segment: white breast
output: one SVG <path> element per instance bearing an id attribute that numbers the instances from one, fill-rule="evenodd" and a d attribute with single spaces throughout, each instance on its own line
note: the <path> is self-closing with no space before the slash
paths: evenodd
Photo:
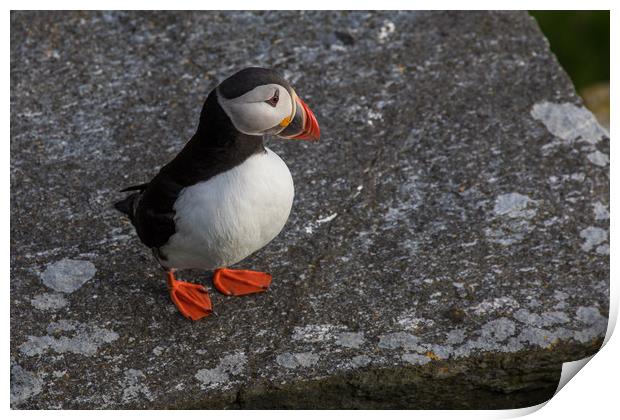
<path id="1" fill-rule="evenodd" d="M 168 260 L 164 262 L 168 267 L 213 269 L 228 266 L 245 258 L 271 241 L 282 229 L 288 218 L 294 197 L 294 187 L 289 169 L 279 156 L 267 148 L 266 152 L 253 155 L 240 165 L 205 181 L 182 190 L 174 206 L 176 232 L 161 249 Z"/>

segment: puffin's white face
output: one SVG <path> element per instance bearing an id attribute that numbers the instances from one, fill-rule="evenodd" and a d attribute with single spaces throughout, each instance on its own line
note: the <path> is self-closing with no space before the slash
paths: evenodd
<path id="1" fill-rule="evenodd" d="M 218 93 L 218 100 L 221 107 L 231 120 L 234 125 L 240 132 L 250 135 L 279 134 L 290 124 L 296 114 L 296 101 L 283 86 L 276 84 L 267 84 L 258 86 L 242 95 L 232 99 L 228 99 Z"/>

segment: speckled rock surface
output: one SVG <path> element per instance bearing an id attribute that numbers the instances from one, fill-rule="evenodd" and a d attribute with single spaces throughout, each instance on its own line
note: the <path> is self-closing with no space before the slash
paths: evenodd
<path id="1" fill-rule="evenodd" d="M 609 281 L 609 138 L 581 103 L 533 20 L 524 13 L 136 13 L 26 13 L 11 13 L 11 401 L 14 408 L 264 407 L 469 408 L 525 407 L 548 399 L 556 388 L 562 363 L 593 354 L 600 346 L 607 324 Z M 163 276 L 126 221 L 111 206 L 125 186 L 146 181 L 192 136 L 205 95 L 224 77 L 250 64 L 280 68 L 317 114 L 324 138 L 316 145 L 270 139 L 268 144 L 288 163 L 297 186 L 292 216 L 280 237 L 238 266 L 272 272 L 275 280 L 268 294 L 239 298 L 211 294 L 218 316 L 195 323 L 183 319 L 169 301 Z M 181 277 L 212 287 L 209 273 L 187 271 Z"/>

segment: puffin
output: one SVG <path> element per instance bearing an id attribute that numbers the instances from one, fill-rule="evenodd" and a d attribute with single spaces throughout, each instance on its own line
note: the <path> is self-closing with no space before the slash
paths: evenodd
<path id="1" fill-rule="evenodd" d="M 251 67 L 237 72 L 222 82 L 209 93 L 202 108 L 196 132 L 177 155 L 159 171 L 151 181 L 120 190 L 131 193 L 113 206 L 128 217 L 141 242 L 149 248 L 166 275 L 169 292 L 172 301 L 184 317 L 196 321 L 213 313 L 211 298 L 203 285 L 178 280 L 176 270 L 197 269 L 213 271 L 213 285 L 221 294 L 238 296 L 267 291 L 273 277 L 266 272 L 228 268 L 265 246 L 279 234 L 289 217 L 294 197 L 294 183 L 288 167 L 278 155 L 264 145 L 264 136 L 273 135 L 286 139 L 316 142 L 320 137 L 320 127 L 313 112 L 280 73 L 269 68 Z"/>

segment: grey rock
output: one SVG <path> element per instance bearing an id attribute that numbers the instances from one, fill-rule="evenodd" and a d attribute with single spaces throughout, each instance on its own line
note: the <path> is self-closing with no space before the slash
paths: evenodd
<path id="1" fill-rule="evenodd" d="M 518 339 L 519 342 L 525 343 L 536 346 L 543 347 L 549 346 L 552 342 L 555 337 L 549 330 L 533 327 L 529 327 L 521 330 Z"/>
<path id="2" fill-rule="evenodd" d="M 95 275 L 96 271 L 95 265 L 88 261 L 66 259 L 50 264 L 41 275 L 42 282 L 47 286 L 58 292 L 71 293 L 77 290 Z"/>
<path id="3" fill-rule="evenodd" d="M 581 231 L 579 235 L 584 241 L 581 247 L 583 251 L 590 251 L 596 246 L 606 241 L 608 237 L 608 231 L 604 229 L 597 227 L 593 226 L 589 226 Z"/>
<path id="4" fill-rule="evenodd" d="M 609 212 L 607 206 L 606 207 L 603 203 L 597 201 L 597 202 L 593 203 L 594 210 L 595 220 L 605 220 L 609 219 Z"/>
<path id="5" fill-rule="evenodd" d="M 349 332 L 345 332 L 339 334 L 336 339 L 336 344 L 344 347 L 351 348 L 359 348 L 364 342 L 364 333 Z"/>
<path id="6" fill-rule="evenodd" d="M 196 373 L 195 378 L 197 379 L 205 385 L 220 385 L 223 383 L 228 383 L 231 375 L 238 375 L 243 371 L 247 362 L 247 357 L 242 351 L 223 357 L 215 368 L 211 369 L 201 369 Z"/>
<path id="7" fill-rule="evenodd" d="M 292 335 L 292 339 L 295 340 L 309 342 L 322 342 L 333 338 L 336 327 L 332 325 L 327 324 L 323 325 L 308 325 L 301 327 L 295 327 Z"/>
<path id="8" fill-rule="evenodd" d="M 314 354 L 311 352 L 305 352 L 301 353 L 285 353 L 277 356 L 276 359 L 277 364 L 286 368 L 309 367 L 315 365 L 319 360 L 319 356 Z"/>
<path id="9" fill-rule="evenodd" d="M 428 363 L 432 360 L 427 356 L 413 353 L 405 353 L 407 354 L 403 354 L 402 358 L 405 362 L 410 363 L 416 365 L 423 365 Z"/>
<path id="10" fill-rule="evenodd" d="M 462 343 L 465 339 L 466 335 L 466 331 L 465 331 L 461 329 L 455 329 L 457 330 L 452 330 L 447 333 L 446 338 L 446 343 L 451 344 L 458 344 Z"/>
<path id="11" fill-rule="evenodd" d="M 580 321 L 588 325 L 592 325 L 598 322 L 604 321 L 606 322 L 604 317 L 600 313 L 599 309 L 595 307 L 579 307 L 576 311 L 576 318 Z"/>
<path id="12" fill-rule="evenodd" d="M 509 193 L 507 194 L 503 194 L 497 197 L 494 209 L 494 213 L 499 216 L 505 215 L 512 218 L 524 217 L 529 219 L 535 215 L 535 210 L 526 211 L 526 209 L 532 201 L 529 197 L 518 193 Z"/>
<path id="13" fill-rule="evenodd" d="M 412 334 L 403 332 L 397 332 L 381 336 L 378 346 L 382 348 L 391 349 L 397 349 L 401 348 L 407 350 L 412 350 L 418 348 L 419 341 L 418 337 Z"/>
<path id="14" fill-rule="evenodd" d="M 567 142 L 573 142 L 579 140 L 592 144 L 596 143 L 609 135 L 605 129 L 599 125 L 593 114 L 585 108 L 571 103 L 564 103 L 560 104 L 543 101 L 536 104 L 532 109 L 531 113 L 532 117 L 543 122 L 549 131 L 555 136 Z"/>
<path id="15" fill-rule="evenodd" d="M 609 245 L 610 244 L 604 244 L 597 247 L 595 251 L 597 254 L 604 255 L 609 255 L 610 250 Z"/>
<path id="16" fill-rule="evenodd" d="M 353 357 L 351 361 L 354 367 L 363 367 L 371 363 L 371 359 L 367 356 L 361 355 L 362 356 L 357 356 Z"/>
<path id="17" fill-rule="evenodd" d="M 545 312 L 541 314 L 542 322 L 540 323 L 544 326 L 548 326 L 570 322 L 570 318 L 566 313 L 557 311 L 553 311 L 551 312 Z"/>
<path id="18" fill-rule="evenodd" d="M 534 20 L 522 12 L 25 12 L 11 12 L 11 262 L 11 407 L 23 409 L 216 408 L 514 408 L 535 405 L 553 396 L 563 363 L 594 354 L 603 341 L 609 304 L 609 218 L 604 217 L 609 204 L 609 137 L 582 104 Z M 317 115 L 324 136 L 319 144 L 266 140 L 290 167 L 297 188 L 293 211 L 282 233 L 269 245 L 236 266 L 270 272 L 275 278 L 268 293 L 236 298 L 211 293 L 217 315 L 192 324 L 181 316 L 170 302 L 164 278 L 148 250 L 140 244 L 130 223 L 111 207 L 123 187 L 148 181 L 193 135 L 205 95 L 223 78 L 250 64 L 279 68 Z M 211 286 L 210 274 L 195 270 L 178 273 L 181 279 Z"/>
<path id="19" fill-rule="evenodd" d="M 482 327 L 481 332 L 482 337 L 496 341 L 502 341 L 511 336 L 515 333 L 515 323 L 509 319 L 503 317 L 488 322 Z"/>
<path id="20" fill-rule="evenodd" d="M 34 297 L 30 301 L 35 308 L 43 311 L 60 309 L 68 304 L 68 302 L 63 296 L 59 294 L 44 293 Z"/>
<path id="21" fill-rule="evenodd" d="M 11 405 L 17 405 L 33 397 L 42 392 L 44 381 L 35 374 L 24 370 L 21 366 L 15 364 L 11 366 L 11 377 L 10 400 Z"/>
<path id="22" fill-rule="evenodd" d="M 51 334 L 59 332 L 73 331 L 75 334 L 68 336 L 63 336 L 57 337 L 53 335 L 37 336 L 28 336 L 27 341 L 23 342 L 19 347 L 20 352 L 26 356 L 35 356 L 44 354 L 51 350 L 57 353 L 65 353 L 67 352 L 89 356 L 95 355 L 101 346 L 115 341 L 119 336 L 116 332 L 103 328 L 97 326 L 82 324 L 75 325 L 71 323 L 62 322 L 49 324 L 47 331 Z"/>
<path id="23" fill-rule="evenodd" d="M 570 319 L 566 313 L 557 311 L 545 312 L 541 314 L 533 313 L 526 309 L 519 309 L 513 315 L 515 319 L 529 326 L 543 327 L 570 322 Z"/>
<path id="24" fill-rule="evenodd" d="M 594 164 L 598 166 L 604 167 L 608 165 L 609 163 L 609 156 L 606 154 L 602 153 L 598 151 L 596 151 L 587 155 L 588 160 Z"/>
<path id="25" fill-rule="evenodd" d="M 154 398 L 149 389 L 144 384 L 145 374 L 140 370 L 132 369 L 128 369 L 124 372 L 125 376 L 125 380 L 123 382 L 123 392 L 122 399 L 123 403 L 128 403 L 140 398 L 144 398 L 150 401 Z"/>

